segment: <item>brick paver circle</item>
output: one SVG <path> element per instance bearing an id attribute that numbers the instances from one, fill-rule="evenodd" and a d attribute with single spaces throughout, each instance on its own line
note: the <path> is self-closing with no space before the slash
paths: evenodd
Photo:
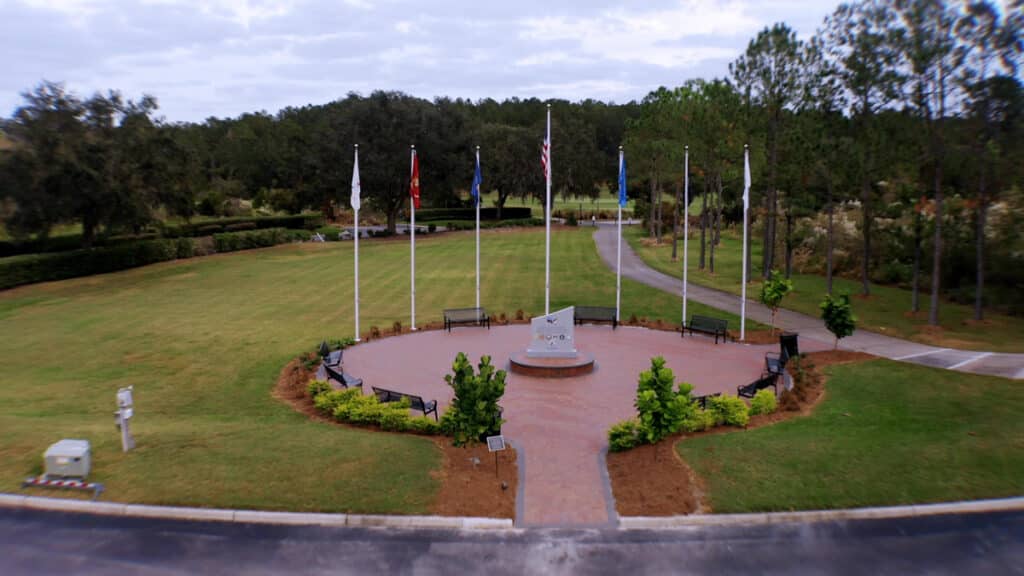
<path id="1" fill-rule="evenodd" d="M 607 446 L 606 430 L 615 422 L 635 415 L 634 403 L 638 374 L 649 367 L 651 356 L 663 356 L 679 381 L 693 383 L 695 395 L 719 392 L 735 394 L 737 386 L 751 382 L 762 373 L 764 353 L 777 347 L 727 343 L 715 345 L 712 340 L 701 336 L 682 338 L 677 333 L 630 327 L 581 326 L 576 329 L 577 349 L 594 354 L 597 363 L 594 372 L 574 378 L 544 379 L 509 373 L 503 401 L 505 422 L 503 433 L 521 453 L 521 493 L 517 506 L 517 526 L 557 526 L 606 525 L 613 521 L 600 455 Z M 457 353 L 465 352 L 474 364 L 486 353 L 498 368 L 508 369 L 510 355 L 525 348 L 531 336 L 527 325 L 486 328 L 458 328 L 451 332 L 428 331 L 368 342 L 345 351 L 345 370 L 364 380 L 367 394 L 374 385 L 437 400 L 442 415 L 453 396 L 444 379 Z M 800 341 L 802 351 L 823 348 L 821 343 Z"/>

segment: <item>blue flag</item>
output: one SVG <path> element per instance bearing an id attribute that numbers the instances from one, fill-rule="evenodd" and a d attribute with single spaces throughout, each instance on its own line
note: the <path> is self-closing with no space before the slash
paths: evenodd
<path id="1" fill-rule="evenodd" d="M 480 165 L 479 160 L 479 156 L 476 157 L 475 170 L 471 190 L 471 195 L 474 201 L 474 206 L 478 206 L 480 203 L 480 187 L 482 180 Z"/>
<path id="2" fill-rule="evenodd" d="M 626 169 L 626 161 L 624 155 L 620 155 L 619 178 L 619 205 L 626 208 L 627 202 Z"/>

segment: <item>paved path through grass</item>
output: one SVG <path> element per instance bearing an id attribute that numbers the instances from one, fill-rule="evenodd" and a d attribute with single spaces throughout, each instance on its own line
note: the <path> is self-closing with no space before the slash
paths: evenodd
<path id="1" fill-rule="evenodd" d="M 843 339 L 840 346 L 846 349 L 861 351 L 891 359 L 966 372 L 995 375 L 1024 380 L 1024 354 L 1014 354 L 956 350 L 926 345 L 858 329 L 853 336 Z M 622 272 L 623 276 L 671 293 L 681 295 L 681 281 L 654 269 L 645 264 L 624 239 L 622 245 Z M 828 342 L 834 340 L 820 319 L 786 309 L 779 309 L 776 316 L 776 325 L 788 331 L 800 332 L 801 336 Z M 740 298 L 733 294 L 691 283 L 688 287 L 689 300 L 738 314 L 740 307 Z M 614 271 L 616 264 L 616 227 L 603 222 L 594 233 L 594 239 L 602 259 Z M 747 318 L 768 324 L 770 315 L 769 309 L 751 298 L 752 294 L 748 291 Z"/>

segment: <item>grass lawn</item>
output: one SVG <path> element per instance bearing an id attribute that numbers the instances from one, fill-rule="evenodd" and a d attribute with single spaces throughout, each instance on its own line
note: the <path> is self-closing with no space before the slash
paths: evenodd
<path id="1" fill-rule="evenodd" d="M 883 360 L 830 367 L 825 400 L 812 415 L 753 430 L 681 440 L 676 447 L 679 454 L 707 484 L 713 510 L 719 513 L 860 507 L 1016 496 L 1024 494 L 1024 391 L 1017 382 L 996 377 L 978 376 Z"/>
<path id="2" fill-rule="evenodd" d="M 1024 319 L 989 313 L 983 325 L 972 324 L 973 308 L 944 301 L 940 307 L 940 331 L 927 326 L 927 293 L 921 295 L 924 312 L 917 317 L 908 316 L 911 299 L 910 291 L 894 287 L 871 284 L 871 297 L 864 299 L 856 295 L 861 293 L 861 282 L 834 277 L 834 293 L 849 292 L 859 328 L 939 346 L 1000 352 L 1024 352 Z M 689 244 L 689 280 L 695 283 L 738 294 L 740 290 L 742 266 L 741 238 L 737 235 L 723 234 L 722 243 L 715 252 L 715 275 L 697 269 L 700 254 L 699 231 L 691 230 L 692 235 Z M 824 276 L 794 273 L 794 290 L 783 300 L 782 307 L 818 317 L 820 313 L 819 305 L 826 292 Z M 681 278 L 681 261 L 671 262 L 671 236 L 662 246 L 645 246 L 640 242 L 646 233 L 638 227 L 630 227 L 624 234 L 633 248 L 648 265 L 665 273 Z M 754 241 L 751 258 L 755 264 L 761 261 L 761 242 Z M 748 296 L 756 299 L 760 289 L 759 275 L 748 289 Z"/>
<path id="3" fill-rule="evenodd" d="M 440 453 L 428 439 L 347 429 L 310 421 L 270 396 L 280 369 L 296 354 L 311 349 L 323 338 L 352 336 L 352 243 L 294 245 L 173 262 L 104 275 L 19 288 L 0 293 L 0 431 L 0 492 L 16 492 L 25 476 L 41 472 L 41 455 L 49 444 L 61 438 L 87 438 L 93 443 L 93 480 L 105 483 L 109 500 L 147 503 L 375 513 L 427 513 L 439 485 L 431 473 L 440 466 Z M 482 301 L 494 314 L 521 309 L 532 315 L 543 310 L 544 231 L 482 232 Z M 472 305 L 474 288 L 472 232 L 420 238 L 417 244 L 418 319 L 439 321 L 442 308 Z M 408 242 L 404 237 L 393 241 L 366 241 L 361 244 L 362 329 L 408 321 Z M 599 259 L 589 230 L 561 230 L 552 240 L 552 306 L 582 303 L 613 305 L 615 276 Z M 623 313 L 676 321 L 680 302 L 672 295 L 623 279 Z M 137 451 L 122 455 L 112 413 L 117 387 L 135 385 Z"/>

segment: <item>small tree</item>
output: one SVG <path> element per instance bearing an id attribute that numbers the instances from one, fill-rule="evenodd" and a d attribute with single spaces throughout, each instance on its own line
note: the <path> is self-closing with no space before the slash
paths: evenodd
<path id="1" fill-rule="evenodd" d="M 490 356 L 482 356 L 476 373 L 465 354 L 459 352 L 452 366 L 453 374 L 446 375 L 445 380 L 454 390 L 455 396 L 441 423 L 443 432 L 453 437 L 454 446 L 462 446 L 479 441 L 480 437 L 496 431 L 504 421 L 500 419 L 498 402 L 504 394 L 506 371 L 493 368 Z"/>
<path id="2" fill-rule="evenodd" d="M 683 382 L 676 388 L 673 371 L 666 367 L 664 357 L 656 357 L 651 359 L 651 369 L 640 373 L 635 405 L 638 410 L 641 430 L 640 434 L 647 443 L 655 443 L 680 429 L 683 421 L 689 414 L 692 409 L 690 394 L 693 386 Z"/>
<path id="3" fill-rule="evenodd" d="M 834 298 L 830 295 L 826 295 L 824 300 L 820 305 L 822 312 L 822 318 L 826 327 L 835 337 L 834 349 L 838 347 L 839 340 L 853 334 L 857 318 L 852 313 L 849 294 L 844 293 Z"/>
<path id="4" fill-rule="evenodd" d="M 760 301 L 771 310 L 770 323 L 771 331 L 774 332 L 774 322 L 777 310 L 782 300 L 793 288 L 793 282 L 789 279 L 782 277 L 777 270 L 772 270 L 769 277 L 762 285 L 760 295 Z"/>

